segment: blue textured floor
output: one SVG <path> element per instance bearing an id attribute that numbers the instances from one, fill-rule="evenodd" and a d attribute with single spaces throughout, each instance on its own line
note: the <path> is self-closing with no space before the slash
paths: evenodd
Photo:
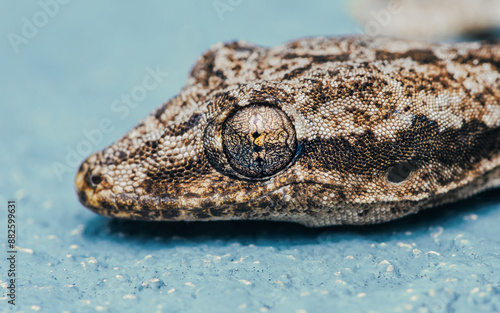
<path id="1" fill-rule="evenodd" d="M 275 45 L 300 36 L 346 34 L 356 32 L 355 24 L 348 19 L 341 2 L 261 1 L 177 1 L 167 5 L 165 1 L 131 2 L 93 2 L 73 1 L 48 8 L 53 14 L 43 21 L 43 3 L 56 3 L 47 0 L 38 2 L 2 2 L 0 23 L 3 39 L 0 43 L 0 92 L 1 102 L 0 205 L 5 208 L 8 199 L 17 199 L 18 205 L 17 306 L 7 305 L 6 288 L 6 210 L 0 217 L 0 246 L 2 250 L 0 265 L 0 312 L 31 312 L 293 312 L 498 312 L 500 308 L 500 203 L 497 190 L 465 201 L 388 224 L 365 228 L 340 228 L 308 229 L 294 224 L 245 222 L 217 223 L 149 223 L 114 221 L 95 215 L 80 205 L 74 193 L 73 181 L 78 163 L 88 154 L 110 144 L 156 107 L 180 89 L 191 66 L 200 53 L 216 42 L 240 39 L 264 45 Z M 126 116 L 112 110 L 112 103 L 141 83 L 148 71 L 157 67 L 169 74 Z M 109 119 L 114 130 L 88 146 L 84 133 L 97 129 L 102 119 Z M 25 30 L 29 36 L 11 45 L 9 33 L 22 34 L 25 19 L 38 18 L 41 26 Z M 218 15 L 213 3 L 231 3 L 230 10 Z"/>

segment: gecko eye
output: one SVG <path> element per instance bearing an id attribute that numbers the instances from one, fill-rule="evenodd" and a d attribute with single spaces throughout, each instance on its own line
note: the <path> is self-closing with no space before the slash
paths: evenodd
<path id="1" fill-rule="evenodd" d="M 234 170 L 242 175 L 253 178 L 260 178 L 272 175 L 286 167 L 291 161 L 296 153 L 297 145 L 296 133 L 292 123 L 287 115 L 280 109 L 268 106 L 255 104 L 245 107 L 232 115 L 225 121 L 222 128 L 223 150 L 226 155 L 229 164 Z"/>
<path id="2" fill-rule="evenodd" d="M 387 180 L 392 183 L 400 183 L 407 179 L 416 167 L 411 163 L 409 162 L 402 162 L 396 164 L 388 171 L 387 176 Z"/>

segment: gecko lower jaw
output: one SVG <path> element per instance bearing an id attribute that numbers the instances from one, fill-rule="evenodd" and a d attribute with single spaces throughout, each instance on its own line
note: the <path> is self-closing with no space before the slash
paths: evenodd
<path id="1" fill-rule="evenodd" d="M 112 191 L 112 187 L 106 175 L 99 175 L 99 166 L 90 161 L 89 158 L 82 163 L 76 175 L 75 180 L 76 192 L 81 203 L 90 210 L 96 213 L 107 217 L 136 220 L 190 221 L 207 220 L 241 219 L 233 214 L 229 215 L 214 216 L 208 213 L 213 209 L 222 208 L 228 206 L 236 206 L 244 204 L 251 201 L 225 204 L 209 205 L 200 202 L 198 206 L 187 205 L 178 199 L 174 198 L 167 199 L 163 198 L 145 196 L 141 197 L 132 193 L 123 193 L 117 194 Z M 253 201 L 268 197 L 272 192 L 268 192 Z"/>

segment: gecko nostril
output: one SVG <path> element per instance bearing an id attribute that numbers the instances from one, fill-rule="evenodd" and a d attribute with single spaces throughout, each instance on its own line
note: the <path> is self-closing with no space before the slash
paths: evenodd
<path id="1" fill-rule="evenodd" d="M 96 175 L 92 175 L 91 173 L 90 177 L 90 181 L 93 187 L 96 187 L 102 180 L 102 176 L 98 174 Z"/>

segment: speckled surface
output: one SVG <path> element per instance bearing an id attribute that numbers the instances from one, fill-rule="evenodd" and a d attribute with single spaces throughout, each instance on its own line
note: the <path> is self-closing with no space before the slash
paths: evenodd
<path id="1" fill-rule="evenodd" d="M 85 132 L 98 128 L 103 119 L 110 119 L 114 129 L 89 146 L 93 152 L 114 141 L 163 101 L 178 91 L 196 57 L 213 43 L 239 38 L 266 45 L 274 45 L 299 36 L 353 33 L 357 29 L 339 4 L 318 1 L 313 5 L 240 1 L 220 19 L 211 2 L 165 4 L 160 1 L 137 4 L 94 4 L 68 1 L 16 53 L 6 36 L 11 32 L 21 33 L 24 17 L 31 18 L 41 10 L 40 3 L 0 5 L 0 12 L 10 12 L 0 20 L 4 38 L 0 45 L 2 74 L 0 80 L 2 104 L 0 171 L 0 205 L 5 208 L 8 199 L 16 199 L 18 204 L 17 306 L 6 304 L 6 209 L 0 217 L 0 246 L 2 250 L 0 282 L 0 312 L 124 312 L 131 311 L 166 312 L 416 312 L 498 312 L 500 308 L 500 202 L 497 189 L 462 202 L 388 224 L 370 227 L 308 229 L 294 224 L 246 222 L 210 223 L 149 223 L 114 221 L 95 215 L 80 205 L 74 193 L 73 180 L 77 164 L 84 156 L 70 151 L 85 150 Z M 148 70 L 158 66 L 169 74 L 126 117 L 112 111 L 112 103 L 141 83 Z"/>

